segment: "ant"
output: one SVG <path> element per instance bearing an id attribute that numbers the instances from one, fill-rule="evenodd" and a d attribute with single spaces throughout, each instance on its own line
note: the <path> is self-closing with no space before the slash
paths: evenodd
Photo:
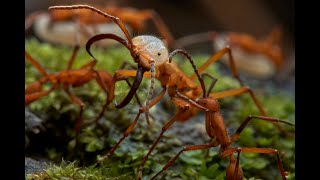
<path id="1" fill-rule="evenodd" d="M 180 109 L 164 128 L 165 129 L 177 120 L 184 122 L 201 110 L 209 111 L 209 109 L 202 106 L 196 102 L 196 99 L 200 98 L 204 87 L 204 83 L 202 80 L 200 88 L 194 80 L 194 79 L 211 64 L 216 61 L 225 54 L 228 54 L 231 66 L 232 75 L 236 78 L 241 86 L 240 88 L 228 90 L 211 94 L 209 95 L 217 99 L 232 96 L 240 95 L 244 93 L 249 93 L 262 115 L 267 115 L 254 93 L 249 87 L 244 85 L 238 74 L 230 47 L 226 47 L 221 50 L 209 58 L 208 61 L 199 68 L 196 73 L 189 77 L 182 72 L 175 63 L 168 62 L 175 54 L 179 53 L 185 56 L 189 59 L 192 59 L 185 51 L 178 49 L 169 54 L 166 46 L 161 40 L 153 36 L 142 35 L 131 38 L 130 34 L 120 18 L 109 14 L 89 5 L 72 5 L 70 6 L 55 6 L 49 7 L 49 10 L 61 10 L 88 9 L 115 22 L 123 32 L 126 38 L 126 40 L 114 34 L 99 34 L 89 39 L 86 45 L 86 48 L 89 54 L 95 59 L 90 50 L 91 45 L 95 42 L 104 39 L 109 39 L 117 41 L 126 47 L 130 52 L 133 59 L 138 65 L 137 70 L 118 70 L 115 75 L 120 76 L 135 77 L 132 87 L 125 98 L 119 104 L 115 103 L 115 107 L 120 109 L 128 104 L 137 90 L 141 82 L 143 77 L 151 78 L 151 82 L 146 101 L 145 106 L 139 108 L 139 112 L 126 130 L 123 135 L 117 143 L 106 155 L 101 158 L 100 162 L 105 159 L 110 158 L 119 145 L 133 130 L 142 112 L 145 113 L 147 123 L 149 116 L 148 110 L 162 99 L 167 90 L 172 102 Z M 154 82 L 155 77 L 160 81 L 162 88 L 161 92 L 153 98 Z M 192 60 L 191 62 L 192 66 L 195 66 Z"/>
<path id="2" fill-rule="evenodd" d="M 113 34 L 102 34 L 94 36 L 87 42 L 86 47 L 89 54 L 94 57 L 90 51 L 91 45 L 95 42 L 104 39 L 112 39 L 124 45 L 130 52 L 133 59 L 138 65 L 138 71 L 119 70 L 116 74 L 120 76 L 135 76 L 134 84 L 131 88 L 128 94 L 120 104 L 115 104 L 116 108 L 121 108 L 130 102 L 140 83 L 143 77 L 151 77 L 151 82 L 145 106 L 139 108 L 139 112 L 134 119 L 118 142 L 101 160 L 109 158 L 114 152 L 119 145 L 133 130 L 142 112 L 146 114 L 146 119 L 148 119 L 147 110 L 159 102 L 167 90 L 172 101 L 179 109 L 176 114 L 163 128 L 163 130 L 156 142 L 158 142 L 165 130 L 171 126 L 176 121 L 185 121 L 202 109 L 207 112 L 213 111 L 197 100 L 203 93 L 203 97 L 210 97 L 216 99 L 243 94 L 248 92 L 251 96 L 263 116 L 253 116 L 263 119 L 268 119 L 264 110 L 252 91 L 249 87 L 245 86 L 239 77 L 237 72 L 230 47 L 226 47 L 210 57 L 208 61 L 204 64 L 190 77 L 186 76 L 175 64 L 171 63 L 171 59 L 177 52 L 185 55 L 188 59 L 192 58 L 184 51 L 178 49 L 169 54 L 167 49 L 162 41 L 156 37 L 143 35 L 131 38 L 126 28 L 120 18 L 105 13 L 91 6 L 85 5 L 74 5 L 70 6 L 54 6 L 49 8 L 50 10 L 65 9 L 88 9 L 114 21 L 121 29 L 127 38 L 125 39 Z M 221 92 L 213 93 L 206 95 L 204 89 L 204 82 L 200 80 L 201 88 L 193 81 L 197 77 L 200 79 L 199 73 L 203 71 L 212 63 L 217 60 L 225 54 L 228 54 L 231 66 L 232 75 L 238 80 L 241 87 Z M 161 82 L 162 90 L 159 95 L 151 99 L 154 87 L 154 78 L 156 78 Z M 230 146 L 232 140 L 224 141 L 217 139 L 214 144 L 215 146 L 222 144 L 225 149 Z M 210 130 L 210 136 L 215 137 L 214 127 L 207 126 Z M 225 156 L 235 153 L 230 150 L 221 149 L 227 151 Z M 279 120 L 269 120 L 272 122 L 283 122 Z M 223 134 L 223 138 L 228 138 L 227 134 Z M 216 119 L 223 120 L 220 115 Z M 191 65 L 196 69 L 192 60 Z M 241 152 L 247 151 L 244 147 Z M 148 151 L 151 152 L 155 145 Z M 254 153 L 254 148 L 250 150 Z M 211 120 L 208 118 L 209 125 Z M 169 64 L 167 61 L 169 58 Z M 146 72 L 150 70 L 152 72 Z M 235 172 L 238 173 L 237 169 Z"/>
<path id="3" fill-rule="evenodd" d="M 36 34 L 41 38 L 49 41 L 56 42 L 65 42 L 69 44 L 74 44 L 74 40 L 69 38 L 75 33 L 75 28 L 79 28 L 80 33 L 81 31 L 80 42 L 81 44 L 85 44 L 86 41 L 96 33 L 101 32 L 105 30 L 112 30 L 115 34 L 119 28 L 111 26 L 110 20 L 109 20 L 89 11 L 80 10 L 71 12 L 67 10 L 65 11 L 52 11 L 49 13 L 38 11 L 40 12 L 35 12 L 28 16 L 25 23 L 25 29 L 29 29 L 34 23 L 34 29 Z M 140 33 L 146 29 L 146 23 L 149 19 L 152 21 L 159 33 L 164 39 L 169 46 L 174 46 L 173 38 L 171 33 L 162 19 L 154 10 L 149 9 L 139 10 L 129 7 L 106 6 L 108 7 L 101 7 L 102 11 L 119 17 L 120 18 L 133 29 L 136 33 Z M 72 27 L 66 23 L 71 21 L 75 21 L 77 22 L 76 26 Z M 69 32 L 70 28 L 74 29 L 73 30 Z"/>
<path id="4" fill-rule="evenodd" d="M 249 122 L 255 119 L 269 122 L 278 123 L 282 123 L 290 125 L 295 127 L 295 125 L 289 122 L 283 121 L 273 117 L 249 115 L 232 136 L 229 135 L 225 126 L 223 117 L 222 117 L 218 100 L 214 96 L 210 96 L 213 88 L 217 81 L 217 79 L 207 73 L 202 73 L 200 76 L 195 66 L 193 66 L 195 72 L 201 84 L 204 84 L 203 79 L 206 76 L 212 79 L 212 82 L 207 92 L 204 86 L 202 86 L 202 92 L 203 96 L 197 99 L 196 102 L 205 112 L 205 121 L 206 133 L 211 139 L 210 143 L 206 144 L 185 146 L 173 157 L 172 157 L 162 169 L 161 171 L 154 175 L 151 179 L 155 179 L 159 175 L 171 166 L 174 162 L 180 155 L 182 153 L 186 151 L 200 150 L 204 150 L 219 146 L 220 145 L 219 155 L 223 158 L 229 156 L 229 164 L 226 171 L 226 180 L 243 180 L 243 172 L 239 164 L 240 153 L 251 153 L 272 154 L 276 155 L 277 159 L 278 166 L 283 180 L 287 178 L 279 155 L 278 150 L 269 148 L 241 148 L 231 147 L 232 143 L 236 141 L 239 137 L 244 128 L 249 124 Z M 142 179 L 142 172 L 144 164 L 166 130 L 171 127 L 176 120 L 172 119 L 164 125 L 160 134 L 157 139 L 151 147 L 142 162 L 138 172 L 138 179 Z M 233 153 L 237 153 L 237 158 L 234 157 Z M 188 58 L 191 63 L 193 64 L 192 59 Z M 171 61 L 172 55 L 169 59 L 169 63 Z"/>
<path id="5" fill-rule="evenodd" d="M 107 95 L 106 101 L 101 111 L 98 116 L 94 121 L 100 119 L 108 106 L 114 98 L 115 82 L 120 80 L 124 80 L 123 78 L 113 77 L 109 72 L 105 71 L 98 71 L 94 69 L 97 61 L 94 60 L 84 65 L 78 69 L 71 69 L 77 53 L 79 49 L 79 46 L 75 46 L 73 50 L 72 54 L 68 62 L 67 69 L 53 74 L 48 74 L 44 68 L 25 50 L 25 56 L 27 61 L 31 63 L 42 75 L 40 79 L 28 85 L 25 90 L 25 105 L 28 105 L 33 102 L 39 99 L 48 95 L 53 91 L 61 87 L 68 95 L 73 103 L 79 106 L 79 114 L 75 124 L 76 134 L 76 139 L 78 139 L 82 124 L 82 116 L 84 105 L 83 101 L 72 92 L 72 88 L 80 87 L 94 79 L 96 80 L 98 84 L 101 88 Z M 49 83 L 47 82 L 51 83 L 51 88 L 48 90 L 42 90 L 44 84 Z"/>
<path id="6" fill-rule="evenodd" d="M 86 48 L 89 54 L 95 59 L 90 50 L 91 45 L 95 42 L 104 39 L 111 39 L 117 41 L 125 46 L 130 52 L 133 59 L 138 65 L 137 71 L 129 70 L 118 70 L 114 76 L 123 77 L 121 76 L 136 77 L 131 88 L 127 95 L 119 104 L 115 103 L 115 107 L 120 109 L 127 105 L 130 101 L 141 83 L 143 77 L 147 77 L 151 78 L 151 82 L 145 106 L 139 108 L 139 112 L 118 142 L 103 159 L 109 158 L 124 139 L 131 133 L 139 118 L 141 113 L 145 113 L 147 122 L 148 122 L 148 109 L 158 103 L 163 97 L 167 90 L 173 103 L 180 109 L 174 117 L 175 120 L 185 121 L 200 111 L 198 108 L 206 110 L 193 100 L 201 96 L 201 87 L 204 87 L 203 81 L 200 88 L 193 80 L 199 75 L 196 73 L 189 77 L 184 74 L 174 63 L 167 63 L 168 59 L 178 52 L 190 58 L 190 56 L 183 50 L 176 50 L 169 54 L 165 44 L 159 39 L 153 36 L 142 35 L 131 38 L 130 34 L 120 18 L 111 15 L 89 5 L 72 5 L 70 6 L 53 6 L 49 7 L 49 10 L 57 10 L 88 9 L 115 22 L 123 32 L 126 38 L 126 40 L 114 34 L 99 34 L 89 39 L 86 45 Z M 267 115 L 253 92 L 249 87 L 245 86 L 238 75 L 230 47 L 225 47 L 217 53 L 210 57 L 208 61 L 199 68 L 198 71 L 200 73 L 206 69 L 210 64 L 216 61 L 225 54 L 228 54 L 231 66 L 232 74 L 239 82 L 241 86 L 240 88 L 214 93 L 210 95 L 216 98 L 220 98 L 239 95 L 245 93 L 249 93 L 250 94 L 262 115 Z M 152 99 L 154 84 L 154 78 L 157 78 L 161 82 L 162 90 L 157 96 Z M 193 61 L 191 66 L 194 66 Z"/>
<path id="7" fill-rule="evenodd" d="M 213 49 L 220 49 L 228 45 L 232 48 L 234 56 L 237 62 L 236 67 L 240 70 L 248 74 L 257 78 L 267 78 L 275 74 L 275 72 L 280 70 L 284 63 L 284 58 L 283 53 L 280 42 L 282 37 L 282 32 L 281 28 L 277 26 L 267 35 L 261 39 L 257 39 L 249 34 L 232 32 L 225 33 L 211 32 L 200 33 L 186 36 L 175 41 L 182 47 L 186 47 L 194 44 L 203 42 L 208 41 L 212 42 Z M 222 61 L 223 63 L 228 64 L 227 58 L 223 58 Z"/>

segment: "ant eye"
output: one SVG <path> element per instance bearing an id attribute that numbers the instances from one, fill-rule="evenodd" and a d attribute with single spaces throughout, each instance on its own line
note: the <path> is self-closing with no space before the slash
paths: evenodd
<path id="1" fill-rule="evenodd" d="M 162 53 L 158 52 L 158 56 L 162 55 L 160 54 Z"/>

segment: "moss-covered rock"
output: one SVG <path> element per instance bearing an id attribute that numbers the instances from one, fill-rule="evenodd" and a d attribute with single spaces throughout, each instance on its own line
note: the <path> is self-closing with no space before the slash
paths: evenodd
<path id="1" fill-rule="evenodd" d="M 88 124 L 82 128 L 79 140 L 80 144 L 78 151 L 74 152 L 75 136 L 74 123 L 78 115 L 78 107 L 72 103 L 66 93 L 61 90 L 56 90 L 49 95 L 30 104 L 29 109 L 43 119 L 46 130 L 39 139 L 31 139 L 30 144 L 26 151 L 26 155 L 35 155 L 44 157 L 56 163 L 47 168 L 41 173 L 27 175 L 27 179 L 37 179 L 37 177 L 45 177 L 53 179 L 135 179 L 137 171 L 143 157 L 147 152 L 150 146 L 157 137 L 164 123 L 168 121 L 174 114 L 172 103 L 166 98 L 154 108 L 149 111 L 155 118 L 148 127 L 142 115 L 133 132 L 119 147 L 113 156 L 99 167 L 92 166 L 99 157 L 103 155 L 117 142 L 137 113 L 139 108 L 135 100 L 131 101 L 128 106 L 120 110 L 116 109 L 111 105 L 97 124 Z M 285 170 L 289 172 L 288 179 L 294 179 L 295 165 L 295 155 L 294 128 L 280 124 L 281 129 L 270 123 L 257 120 L 253 120 L 242 133 L 238 140 L 234 143 L 234 147 L 265 147 L 278 149 L 281 154 Z M 178 152 L 185 145 L 192 144 L 200 144 L 208 141 L 202 137 L 204 120 L 203 112 L 184 124 L 175 125 L 165 133 L 162 139 L 148 160 L 143 171 L 144 179 L 148 179 L 162 168 L 168 160 Z M 224 179 L 228 160 L 218 157 L 218 148 L 213 148 L 208 151 L 194 151 L 183 153 L 173 165 L 162 174 L 167 179 Z M 295 123 L 295 109 L 294 98 L 286 92 L 273 86 L 266 88 L 257 86 L 248 82 L 258 96 L 269 116 L 275 117 Z M 72 52 L 72 48 L 65 46 L 55 46 L 45 43 L 41 43 L 34 39 L 27 39 L 26 44 L 26 50 L 51 74 L 65 69 Z M 230 134 L 233 134 L 248 115 L 259 115 L 259 111 L 248 94 L 219 100 L 226 125 Z M 240 158 L 240 163 L 247 178 L 252 177 L 266 179 L 281 179 L 275 156 L 260 154 L 243 154 Z M 82 87 L 74 88 L 75 94 L 83 100 L 85 104 L 83 118 L 85 122 L 89 122 L 96 117 L 105 101 L 106 95 L 96 83 L 94 80 Z M 98 61 L 96 69 L 101 70 L 106 70 L 112 73 L 119 68 L 124 60 L 134 64 L 128 51 L 122 47 L 111 47 L 107 49 L 92 49 Z M 214 88 L 215 92 L 239 87 L 237 81 L 221 72 L 219 63 L 215 63 L 206 70 L 219 80 Z M 37 80 L 42 75 L 26 61 L 26 85 Z M 81 48 L 72 68 L 78 68 L 91 60 L 85 49 Z M 119 102 L 125 96 L 129 89 L 125 83 L 119 82 L 116 87 L 116 101 Z M 188 74 L 193 71 L 189 62 L 177 56 L 174 61 L 181 61 L 181 69 Z M 141 99 L 145 100 L 149 79 L 144 79 L 138 93 Z M 197 66 L 203 63 L 209 56 L 205 55 L 194 55 L 193 58 Z M 160 91 L 160 86 L 156 83 L 156 93 Z M 200 131 L 191 136 L 190 131 Z M 210 83 L 210 79 L 205 79 L 206 84 Z M 51 84 L 46 84 L 44 88 L 49 88 Z M 178 134 L 175 128 L 179 128 Z"/>

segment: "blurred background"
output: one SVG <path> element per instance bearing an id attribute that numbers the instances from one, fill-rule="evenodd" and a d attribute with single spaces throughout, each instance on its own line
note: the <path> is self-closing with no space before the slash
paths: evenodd
<path id="1" fill-rule="evenodd" d="M 26 18 L 32 12 L 42 10 L 46 11 L 49 6 L 54 5 L 88 4 L 97 6 L 98 5 L 104 6 L 113 5 L 124 7 L 131 7 L 139 9 L 153 9 L 158 13 L 167 25 L 176 39 L 191 34 L 209 31 L 228 32 L 235 32 L 246 33 L 260 39 L 265 36 L 276 26 L 282 26 L 283 34 L 281 45 L 284 53 L 285 62 L 283 67 L 274 80 L 281 82 L 285 80 L 294 85 L 295 67 L 295 56 L 294 51 L 295 47 L 294 26 L 294 1 L 290 0 L 284 0 L 280 1 L 274 0 L 262 0 L 258 1 L 252 0 L 242 0 L 238 1 L 228 0 L 142 0 L 89 0 L 79 0 L 75 1 L 63 0 L 47 1 L 29 0 L 25 0 L 25 14 Z M 209 43 L 205 43 L 197 48 L 197 52 L 213 53 L 212 48 Z M 154 30 L 148 28 L 145 33 L 148 34 L 154 34 Z M 294 88 L 292 85 L 289 87 Z"/>
<path id="2" fill-rule="evenodd" d="M 242 0 L 238 1 L 230 0 L 148 0 L 94 0 L 96 1 L 88 0 L 84 1 L 84 0 L 71 1 L 67 0 L 43 1 L 33 0 L 25 0 L 25 14 L 26 16 L 32 12 L 40 10 L 47 10 L 48 6 L 55 5 L 85 4 L 106 5 L 111 5 L 128 6 L 140 9 L 153 9 L 159 13 L 172 32 L 175 38 L 177 38 L 194 33 L 203 32 L 212 30 L 219 31 L 229 31 L 249 33 L 257 37 L 263 36 L 270 32 L 273 27 L 277 25 L 282 25 L 284 32 L 284 43 L 286 51 L 290 51 L 294 46 L 294 1 L 290 0 L 284 0 L 280 1 L 274 0 L 262 0 L 258 1 L 252 0 Z"/>

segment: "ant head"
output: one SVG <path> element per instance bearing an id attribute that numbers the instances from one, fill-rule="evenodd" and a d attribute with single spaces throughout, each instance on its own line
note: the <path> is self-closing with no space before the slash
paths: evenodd
<path id="1" fill-rule="evenodd" d="M 200 98 L 197 102 L 197 103 L 213 112 L 219 111 L 219 104 L 217 100 L 213 98 L 209 97 L 207 98 Z"/>
<path id="2" fill-rule="evenodd" d="M 152 60 L 154 61 L 156 66 L 158 66 L 164 63 L 168 60 L 168 51 L 166 47 L 163 42 L 159 39 L 153 36 L 146 35 L 142 35 L 133 38 L 132 41 L 138 52 L 140 56 L 141 62 L 144 66 L 148 66 L 145 68 L 150 68 L 150 64 Z"/>

